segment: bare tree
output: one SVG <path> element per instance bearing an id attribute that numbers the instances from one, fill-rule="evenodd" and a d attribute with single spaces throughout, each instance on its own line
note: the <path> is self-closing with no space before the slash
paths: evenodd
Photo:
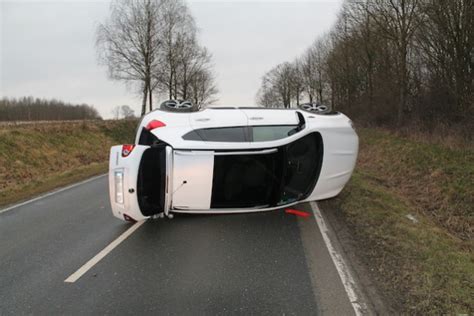
<path id="1" fill-rule="evenodd" d="M 278 96 L 278 100 L 281 105 L 285 108 L 291 108 L 291 102 L 295 94 L 293 90 L 294 86 L 293 81 L 294 70 L 292 64 L 288 62 L 286 62 L 278 65 L 267 73 L 263 78 L 263 85 L 269 89 L 274 90 L 274 94 Z"/>
<path id="2" fill-rule="evenodd" d="M 274 107 L 279 107 L 280 105 L 280 100 L 278 95 L 276 91 L 273 87 L 270 87 L 262 86 L 259 90 L 256 97 L 257 101 L 257 104 L 262 105 L 262 106 L 271 108 Z"/>
<path id="3" fill-rule="evenodd" d="M 199 106 L 214 102 L 217 91 L 212 72 L 211 55 L 205 48 L 200 46 L 197 39 L 197 31 L 194 19 L 191 15 L 185 3 L 180 0 L 176 1 L 167 0 L 163 2 L 162 12 L 163 20 L 163 26 L 160 36 L 162 44 L 162 48 L 160 51 L 160 68 L 155 68 L 153 75 L 156 80 L 158 88 L 155 92 L 160 95 L 165 95 L 170 99 L 190 99 Z"/>
<path id="4" fill-rule="evenodd" d="M 115 106 L 112 110 L 112 115 L 115 120 L 118 120 L 120 117 L 120 106 Z"/>
<path id="5" fill-rule="evenodd" d="M 162 48 L 160 52 L 161 67 L 154 69 L 154 76 L 159 82 L 160 88 L 160 92 L 166 91 L 169 99 L 178 99 L 178 83 L 179 69 L 181 65 L 183 51 L 187 49 L 186 45 L 190 40 L 194 40 L 196 31 L 195 22 L 184 2 L 180 0 L 175 1 L 169 0 L 165 0 L 163 4 L 161 15 L 163 26 L 159 36 L 162 43 Z"/>
<path id="6" fill-rule="evenodd" d="M 403 115 L 406 108 L 408 89 L 409 84 L 408 61 L 409 48 L 415 33 L 420 25 L 421 7 L 421 0 L 371 0 L 366 7 L 368 13 L 377 25 L 383 36 L 384 36 L 395 45 L 397 56 L 397 69 L 399 92 L 399 101 L 397 115 L 398 123 L 401 124 L 403 119 Z"/>
<path id="7" fill-rule="evenodd" d="M 304 88 L 304 78 L 302 70 L 302 64 L 301 60 L 298 58 L 293 61 L 292 66 L 292 74 L 291 72 L 292 84 L 293 98 L 296 102 L 297 107 L 300 103 L 302 95 Z"/>
<path id="8" fill-rule="evenodd" d="M 135 117 L 134 111 L 130 106 L 126 105 L 121 105 L 120 108 L 121 116 L 125 119 L 130 119 Z"/>
<path id="9" fill-rule="evenodd" d="M 299 68 L 303 78 L 304 93 L 310 101 L 316 100 L 324 102 L 331 100 L 332 106 L 347 113 L 354 119 L 370 124 L 392 126 L 403 124 L 434 131 L 440 122 L 450 126 L 457 124 L 459 131 L 471 131 L 474 126 L 474 78 L 473 74 L 474 64 L 474 0 L 345 0 L 337 20 L 329 35 L 318 38 L 299 59 Z M 285 84 L 288 77 L 283 63 L 265 74 L 257 98 L 259 103 L 265 106 L 287 106 L 298 96 L 298 85 L 290 85 L 290 93 Z M 466 132 L 467 138 L 472 139 L 472 133 Z M 292 81 L 296 82 L 293 74 Z"/>
<path id="10" fill-rule="evenodd" d="M 99 26 L 97 34 L 97 49 L 101 62 L 107 65 L 110 77 L 117 80 L 122 80 L 140 88 L 142 95 L 142 116 L 148 109 L 152 111 L 154 95 L 166 95 L 170 99 L 182 99 L 195 98 L 201 105 L 213 101 L 217 91 L 211 69 L 211 56 L 206 49 L 199 45 L 197 39 L 197 31 L 194 19 L 184 1 L 180 0 L 115 0 L 111 5 L 111 14 L 108 20 Z M 191 88 L 194 92 L 191 96 Z"/>
<path id="11" fill-rule="evenodd" d="M 97 32 L 96 46 L 100 61 L 108 67 L 109 76 L 116 80 L 122 80 L 139 86 L 142 91 L 142 116 L 146 111 L 147 99 L 150 111 L 152 107 L 152 93 L 155 86 L 152 76 L 152 70 L 159 66 L 158 50 L 161 46 L 159 32 L 161 26 L 159 16 L 162 2 L 158 0 L 115 0 L 111 5 L 111 15 L 104 23 L 99 25 Z"/>
<path id="12" fill-rule="evenodd" d="M 200 69 L 193 74 L 193 79 L 189 83 L 189 95 L 192 102 L 200 107 L 210 104 L 214 103 L 216 101 L 215 96 L 217 94 L 218 90 L 214 82 L 214 77 L 212 73 L 209 69 Z"/>
<path id="13" fill-rule="evenodd" d="M 325 102 L 324 98 L 325 88 L 327 82 L 326 77 L 326 66 L 328 50 L 326 37 L 322 37 L 314 42 L 312 46 L 309 47 L 303 56 L 301 66 L 301 71 L 303 75 L 304 84 L 306 93 L 308 94 L 309 102 L 313 102 L 315 98 L 320 104 Z"/>
<path id="14" fill-rule="evenodd" d="M 474 44 L 474 1 L 470 0 L 442 1 L 429 0 L 425 8 L 426 18 L 421 31 L 418 35 L 419 44 L 422 48 L 421 53 L 427 66 L 430 82 L 429 86 L 433 93 L 436 93 L 438 99 L 442 99 L 439 105 L 445 109 L 449 107 L 451 113 L 458 119 L 474 114 L 474 60 L 473 56 Z"/>

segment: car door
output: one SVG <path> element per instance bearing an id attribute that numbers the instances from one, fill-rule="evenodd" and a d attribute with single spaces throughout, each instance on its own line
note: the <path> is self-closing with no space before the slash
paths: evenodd
<path id="1" fill-rule="evenodd" d="M 141 145 L 120 145 L 111 147 L 109 162 L 109 192 L 112 211 L 115 216 L 123 220 L 136 221 L 145 219 L 151 216 L 168 210 L 170 201 L 168 186 L 171 162 L 171 148 L 168 146 L 163 146 L 153 147 Z"/>

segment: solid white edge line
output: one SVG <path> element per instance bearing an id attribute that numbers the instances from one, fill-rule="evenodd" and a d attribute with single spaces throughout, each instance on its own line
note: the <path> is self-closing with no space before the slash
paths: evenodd
<path id="1" fill-rule="evenodd" d="M 135 223 L 117 238 L 108 245 L 91 259 L 82 266 L 75 272 L 68 277 L 64 282 L 69 283 L 74 283 L 89 270 L 101 260 L 122 242 L 128 237 L 143 224 L 146 220 L 140 221 Z"/>
<path id="2" fill-rule="evenodd" d="M 101 175 L 90 178 L 56 190 L 47 193 L 39 196 L 35 198 L 19 203 L 0 210 L 0 214 L 14 209 L 34 202 L 50 196 L 64 191 L 81 185 L 95 180 L 105 176 L 108 174 L 106 173 Z"/>
<path id="3" fill-rule="evenodd" d="M 312 201 L 314 202 L 310 202 L 314 215 L 316 221 L 324 241 L 340 277 L 345 290 L 356 315 L 363 315 L 366 309 L 365 304 L 360 301 L 356 293 L 355 287 L 355 283 L 354 279 L 349 270 L 342 256 L 337 252 L 332 243 L 329 237 L 328 228 L 316 202 Z"/>

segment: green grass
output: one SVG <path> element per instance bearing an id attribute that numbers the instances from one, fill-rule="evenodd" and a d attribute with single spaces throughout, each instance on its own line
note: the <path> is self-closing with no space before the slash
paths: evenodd
<path id="1" fill-rule="evenodd" d="M 474 149 L 470 147 L 449 148 L 442 145 L 416 141 L 407 138 L 394 135 L 382 130 L 373 130 L 363 129 L 359 132 L 361 141 L 360 156 L 358 167 L 374 180 L 405 197 L 419 210 L 431 218 L 455 236 L 464 240 L 472 239 L 474 223 L 473 213 L 474 197 Z"/>
<path id="2" fill-rule="evenodd" d="M 110 146 L 117 144 L 133 142 L 137 121 L 98 121 L 93 122 L 33 124 L 0 128 L 0 206 L 10 204 L 64 185 L 78 181 L 107 171 L 107 164 Z"/>
<path id="3" fill-rule="evenodd" d="M 359 163 L 349 184 L 338 198 L 326 202 L 339 210 L 359 244 L 361 255 L 374 272 L 379 284 L 402 312 L 413 314 L 453 314 L 474 312 L 474 258 L 473 254 L 474 156 L 471 148 L 450 148 L 440 145 L 419 142 L 380 130 L 361 129 L 359 133 L 361 142 Z M 406 215 L 413 215 L 417 221 L 410 220 Z"/>

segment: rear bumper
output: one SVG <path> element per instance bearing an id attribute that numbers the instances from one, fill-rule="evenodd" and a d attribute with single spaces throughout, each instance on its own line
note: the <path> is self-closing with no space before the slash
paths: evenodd
<path id="1" fill-rule="evenodd" d="M 138 168 L 135 167 L 139 162 L 143 152 L 147 148 L 136 147 L 128 157 L 124 158 L 121 155 L 121 146 L 113 146 L 110 151 L 109 164 L 109 198 L 113 215 L 122 220 L 133 219 L 131 220 L 139 221 L 147 218 L 140 211 L 137 198 L 137 176 Z"/>

